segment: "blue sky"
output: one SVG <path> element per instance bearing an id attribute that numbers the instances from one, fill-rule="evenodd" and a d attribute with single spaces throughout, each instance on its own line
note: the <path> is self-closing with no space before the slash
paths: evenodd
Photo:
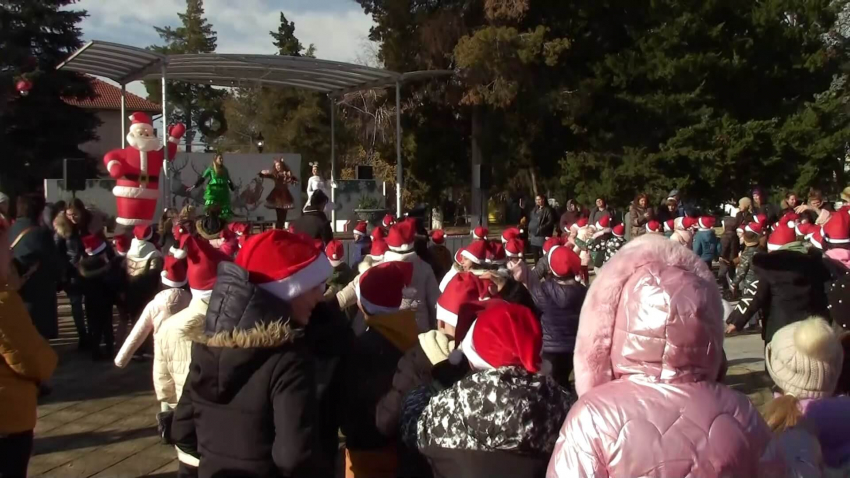
<path id="1" fill-rule="evenodd" d="M 278 29 L 279 12 L 283 11 L 289 20 L 295 22 L 296 35 L 304 45 L 315 44 L 318 58 L 352 62 L 362 61 L 373 48 L 367 38 L 372 21 L 354 0 L 205 0 L 204 4 L 207 18 L 218 35 L 218 51 L 224 53 L 275 53 L 269 31 Z M 71 8 L 87 10 L 89 15 L 81 24 L 85 40 L 103 40 L 143 47 L 161 43 L 153 26 L 178 25 L 177 12 L 185 11 L 185 0 L 80 0 Z M 127 89 L 144 97 L 144 88 L 139 84 L 130 84 Z"/>

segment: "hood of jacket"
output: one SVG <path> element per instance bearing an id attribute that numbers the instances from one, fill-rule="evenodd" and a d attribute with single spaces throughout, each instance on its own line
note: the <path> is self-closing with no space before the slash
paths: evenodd
<path id="1" fill-rule="evenodd" d="M 154 246 L 154 244 L 148 241 L 143 241 L 133 238 L 129 249 L 126 256 L 128 259 L 136 261 L 141 260 L 146 260 L 154 255 L 161 255 L 160 251 Z"/>
<path id="2" fill-rule="evenodd" d="M 291 327 L 289 316 L 290 312 L 288 304 L 249 282 L 248 272 L 230 261 L 218 264 L 218 275 L 204 319 L 203 327 L 191 323 L 186 328 L 200 332 L 192 336 L 192 340 L 202 345 L 201 349 L 193 352 L 193 365 L 198 367 L 198 376 L 196 380 L 205 386 L 197 386 L 196 392 L 207 400 L 216 403 L 227 403 L 251 377 L 251 373 L 272 356 L 280 346 L 292 342 L 302 334 L 303 329 Z"/>
<path id="3" fill-rule="evenodd" d="M 579 396 L 602 384 L 625 377 L 659 383 L 717 381 L 723 355 L 723 311 L 720 295 L 712 273 L 695 253 L 669 240 L 655 235 L 645 235 L 628 243 L 602 268 L 590 288 L 582 308 L 575 350 L 575 386 Z"/>
<path id="4" fill-rule="evenodd" d="M 561 424 L 576 398 L 549 377 L 530 373 L 519 367 L 504 367 L 499 369 L 482 371 L 469 375 L 431 398 L 419 420 L 417 441 L 419 448 L 435 447 L 459 450 L 492 451 L 498 450 L 531 455 L 549 455 L 553 450 Z"/>
<path id="5" fill-rule="evenodd" d="M 850 250 L 846 249 L 830 249 L 825 252 L 826 256 L 831 259 L 842 264 L 845 268 L 850 269 Z"/>
<path id="6" fill-rule="evenodd" d="M 156 311 L 153 317 L 153 321 L 154 333 L 160 329 L 161 323 L 189 306 L 192 298 L 190 292 L 180 288 L 169 288 L 158 292 L 151 302 L 155 305 Z"/>

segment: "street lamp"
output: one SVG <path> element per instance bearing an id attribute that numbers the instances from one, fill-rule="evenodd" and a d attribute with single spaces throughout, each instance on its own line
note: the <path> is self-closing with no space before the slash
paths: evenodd
<path id="1" fill-rule="evenodd" d="M 256 145 L 259 152 L 260 153 L 262 153 L 264 148 L 264 138 L 262 133 L 259 133 L 258 137 L 256 139 Z"/>

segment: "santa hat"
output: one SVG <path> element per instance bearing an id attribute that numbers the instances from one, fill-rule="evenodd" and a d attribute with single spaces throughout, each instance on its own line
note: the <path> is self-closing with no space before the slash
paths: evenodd
<path id="1" fill-rule="evenodd" d="M 455 275 L 450 281 L 443 292 L 437 300 L 436 311 L 436 319 L 452 326 L 457 326 L 458 322 L 458 315 L 463 304 L 476 302 L 480 299 L 481 281 L 478 277 L 471 273 L 466 272 L 462 272 Z"/>
<path id="2" fill-rule="evenodd" d="M 151 239 L 153 234 L 153 231 L 150 225 L 138 225 L 134 227 L 133 232 L 135 238 L 140 241 L 147 241 Z"/>
<path id="3" fill-rule="evenodd" d="M 682 228 L 686 230 L 691 229 L 697 226 L 698 226 L 698 221 L 696 218 L 690 217 L 685 217 L 681 219 Z"/>
<path id="4" fill-rule="evenodd" d="M 841 373 L 844 357 L 842 346 L 838 337 L 826 321 L 818 317 L 814 317 L 805 320 L 792 323 L 783 327 L 776 332 L 765 350 L 766 367 L 771 378 L 782 391 L 799 399 L 818 399 L 832 396 Z"/>
<path id="5" fill-rule="evenodd" d="M 671 232 L 675 230 L 675 219 L 671 219 L 664 222 L 664 228 L 666 232 Z"/>
<path id="6" fill-rule="evenodd" d="M 398 261 L 393 261 L 380 264 L 369 269 L 361 275 L 355 287 L 358 300 L 365 313 L 372 315 L 385 314 L 399 311 L 402 307 L 403 302 L 410 294 L 404 290 L 411 285 L 413 273 L 413 263 Z"/>
<path id="7" fill-rule="evenodd" d="M 662 225 L 658 221 L 652 220 L 653 221 L 649 221 L 646 225 L 646 231 L 650 233 L 661 233 L 662 231 Z"/>
<path id="8" fill-rule="evenodd" d="M 481 240 L 475 240 L 467 247 L 461 251 L 461 256 L 479 265 L 484 264 L 487 256 L 488 245 L 487 241 Z"/>
<path id="9" fill-rule="evenodd" d="M 596 224 L 596 228 L 600 229 L 604 229 L 609 228 L 610 224 L 610 218 L 607 214 L 605 215 L 604 215 L 598 220 Z"/>
<path id="10" fill-rule="evenodd" d="M 184 253 L 188 264 L 187 279 L 193 297 L 200 298 L 209 297 L 216 282 L 218 263 L 225 261 L 231 261 L 230 257 L 214 247 L 206 240 L 185 233 L 181 238 L 180 248 Z M 176 254 L 175 259 L 181 259 Z"/>
<path id="11" fill-rule="evenodd" d="M 226 228 L 229 232 L 238 237 L 250 232 L 248 224 L 243 222 L 234 222 L 227 224 Z"/>
<path id="12" fill-rule="evenodd" d="M 402 221 L 391 226 L 386 239 L 387 244 L 392 251 L 397 252 L 408 252 L 412 250 L 414 246 L 415 236 L 415 225 L 413 221 Z"/>
<path id="13" fill-rule="evenodd" d="M 172 255 L 178 259 L 186 259 L 187 252 L 182 248 L 183 243 L 183 239 L 189 235 L 183 226 L 179 224 L 175 224 L 172 230 L 172 234 L 180 248 L 176 248 L 173 246 L 171 246 L 168 252 Z"/>
<path id="14" fill-rule="evenodd" d="M 455 253 L 454 258 L 455 263 L 461 265 L 463 261 L 463 254 L 462 254 L 465 249 L 464 247 L 459 247 Z"/>
<path id="15" fill-rule="evenodd" d="M 524 246 L 523 242 L 517 239 L 510 239 L 505 246 L 505 252 L 506 256 L 511 258 L 522 257 L 524 254 Z"/>
<path id="16" fill-rule="evenodd" d="M 384 239 L 387 237 L 387 233 L 383 232 L 385 231 L 379 227 L 375 227 L 377 228 L 372 229 L 372 233 L 368 235 L 371 237 L 373 241 L 379 239 Z"/>
<path id="17" fill-rule="evenodd" d="M 548 256 L 549 265 L 550 269 L 555 276 L 561 278 L 571 278 L 577 276 L 581 271 L 581 259 L 573 250 L 567 247 L 557 247 L 552 250 Z"/>
<path id="18" fill-rule="evenodd" d="M 519 366 L 532 373 L 540 372 L 540 356 L 542 345 L 542 334 L 540 322 L 528 308 L 521 305 L 504 302 L 488 308 L 480 313 L 463 340 L 460 348 L 472 367 L 479 370 L 494 369 L 507 366 Z"/>
<path id="19" fill-rule="evenodd" d="M 520 233 L 519 229 L 515 227 L 511 227 L 506 229 L 502 232 L 501 239 L 503 243 L 507 243 L 512 239 L 519 238 Z"/>
<path id="20" fill-rule="evenodd" d="M 344 260 L 345 252 L 344 246 L 342 242 L 335 240 L 331 240 L 327 245 L 325 249 L 325 253 L 332 267 L 336 267 L 340 265 Z"/>
<path id="21" fill-rule="evenodd" d="M 765 225 L 767 221 L 767 216 L 764 214 L 759 214 L 754 216 L 755 223 L 756 222 L 760 224 Z"/>
<path id="22" fill-rule="evenodd" d="M 441 229 L 437 229 L 431 232 L 431 239 L 435 245 L 443 245 L 445 241 L 445 232 Z"/>
<path id="23" fill-rule="evenodd" d="M 818 249 L 823 250 L 823 242 L 822 229 L 819 227 L 815 227 L 815 232 L 810 235 L 809 240 L 813 246 Z"/>
<path id="24" fill-rule="evenodd" d="M 622 224 L 618 224 L 618 225 L 614 227 L 613 226 L 612 233 L 615 237 L 620 238 L 624 237 L 625 233 L 625 226 Z"/>
<path id="25" fill-rule="evenodd" d="M 82 241 L 86 254 L 90 256 L 96 255 L 102 252 L 106 249 L 107 245 L 99 235 L 90 234 L 83 237 Z"/>
<path id="26" fill-rule="evenodd" d="M 149 115 L 145 113 L 141 112 L 133 112 L 129 117 L 131 122 L 130 129 L 133 130 L 133 126 L 138 125 L 143 125 L 152 126 L 152 121 Z"/>
<path id="27" fill-rule="evenodd" d="M 798 236 L 802 236 L 807 239 L 816 232 L 820 230 L 820 227 L 810 223 L 800 223 L 795 226 L 795 231 Z"/>
<path id="28" fill-rule="evenodd" d="M 273 295 L 287 302 L 324 283 L 333 271 L 330 264 L 323 253 L 304 237 L 279 230 L 273 230 L 254 236 L 246 241 L 245 245 L 236 258 L 236 264 L 248 271 L 250 282 Z"/>
<path id="29" fill-rule="evenodd" d="M 796 240 L 796 234 L 794 230 L 783 224 L 781 224 L 769 235 L 767 247 L 768 251 L 775 251 L 788 244 Z"/>
<path id="30" fill-rule="evenodd" d="M 588 224 L 588 219 L 583 217 L 576 222 L 577 227 L 580 228 L 586 227 Z"/>
<path id="31" fill-rule="evenodd" d="M 358 236 L 363 236 L 367 235 L 367 223 L 364 221 L 359 221 L 355 226 L 352 232 L 356 238 Z"/>
<path id="32" fill-rule="evenodd" d="M 186 260 L 182 260 L 171 255 L 165 257 L 163 270 L 161 272 L 161 282 L 168 287 L 177 288 L 182 287 L 188 283 L 187 274 L 188 267 Z"/>
<path id="33" fill-rule="evenodd" d="M 491 241 L 488 245 L 489 245 L 485 262 L 492 264 L 499 265 L 505 264 L 507 261 L 507 256 L 506 251 L 504 245 L 500 242 Z"/>
<path id="34" fill-rule="evenodd" d="M 752 222 L 748 224 L 747 224 L 745 228 L 744 229 L 745 232 L 750 232 L 758 235 L 761 236 L 764 232 L 762 224 L 756 222 Z"/>
<path id="35" fill-rule="evenodd" d="M 372 241 L 369 256 L 374 260 L 378 261 L 382 261 L 385 253 L 389 250 L 387 243 L 382 239 L 376 239 Z"/>
<path id="36" fill-rule="evenodd" d="M 542 247 L 542 250 L 545 256 L 555 247 L 560 245 L 560 240 L 556 237 L 551 237 L 545 241 Z"/>
<path id="37" fill-rule="evenodd" d="M 825 240 L 831 244 L 845 244 L 850 243 L 850 215 L 846 214 L 833 214 L 823 227 L 822 230 L 822 234 Z"/>
<path id="38" fill-rule="evenodd" d="M 702 216 L 697 221 L 699 229 L 706 230 L 713 229 L 716 221 L 715 217 L 711 216 Z"/>
<path id="39" fill-rule="evenodd" d="M 472 235 L 473 239 L 477 240 L 486 239 L 489 233 L 489 231 L 486 227 L 480 226 L 473 228 Z"/>
<path id="40" fill-rule="evenodd" d="M 130 247 L 131 239 L 128 235 L 124 234 L 119 234 L 114 237 L 115 253 L 121 256 L 126 256 L 127 253 Z"/>
<path id="41" fill-rule="evenodd" d="M 388 228 L 394 224 L 395 224 L 396 220 L 395 216 L 391 214 L 386 214 L 382 220 L 382 223 L 383 227 Z"/>

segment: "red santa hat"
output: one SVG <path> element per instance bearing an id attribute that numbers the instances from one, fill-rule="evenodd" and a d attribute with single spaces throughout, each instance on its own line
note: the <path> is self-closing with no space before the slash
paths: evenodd
<path id="1" fill-rule="evenodd" d="M 698 226 L 698 221 L 696 218 L 690 217 L 683 217 L 681 223 L 682 223 L 682 227 L 686 230 L 691 229 L 697 226 Z"/>
<path id="2" fill-rule="evenodd" d="M 359 221 L 357 223 L 352 231 L 355 237 L 359 236 L 363 236 L 367 235 L 367 223 L 364 221 Z"/>
<path id="3" fill-rule="evenodd" d="M 369 255 L 373 260 L 378 261 L 382 261 L 385 253 L 389 250 L 387 243 L 382 239 L 376 239 L 372 241 Z"/>
<path id="4" fill-rule="evenodd" d="M 285 301 L 290 301 L 324 283 L 333 271 L 330 264 L 323 253 L 312 244 L 307 238 L 279 230 L 273 230 L 254 236 L 247 241 L 237 256 L 236 263 L 249 272 L 249 280 L 260 288 Z"/>
<path id="5" fill-rule="evenodd" d="M 460 247 L 455 253 L 454 257 L 454 261 L 458 264 L 462 264 L 463 260 L 463 254 L 462 254 L 465 249 L 464 247 Z"/>
<path id="6" fill-rule="evenodd" d="M 555 237 L 551 237 L 544 242 L 542 248 L 544 255 L 548 255 L 549 252 L 555 247 L 560 245 L 560 240 Z"/>
<path id="7" fill-rule="evenodd" d="M 153 124 L 150 116 L 143 112 L 133 112 L 129 117 L 131 122 L 131 126 L 133 125 L 142 124 L 150 126 Z"/>
<path id="8" fill-rule="evenodd" d="M 596 227 L 598 229 L 605 229 L 610 227 L 610 217 L 606 214 L 601 217 L 597 222 Z"/>
<path id="9" fill-rule="evenodd" d="M 765 225 L 767 221 L 767 216 L 764 214 L 759 214 L 754 216 L 754 221 L 760 224 Z"/>
<path id="10" fill-rule="evenodd" d="M 491 280 L 487 278 L 479 277 L 479 301 L 488 301 L 498 296 L 498 286 Z"/>
<path id="11" fill-rule="evenodd" d="M 511 227 L 503 230 L 501 237 L 502 242 L 505 243 L 509 242 L 512 239 L 518 238 L 520 234 L 519 229 L 515 227 Z"/>
<path id="12" fill-rule="evenodd" d="M 386 214 L 382 220 L 382 223 L 383 227 L 388 228 L 394 224 L 395 224 L 396 220 L 395 216 L 391 214 Z"/>
<path id="13" fill-rule="evenodd" d="M 795 231 L 784 224 L 780 224 L 769 236 L 767 245 L 768 251 L 775 251 L 779 249 L 783 246 L 796 240 L 796 235 Z"/>
<path id="14" fill-rule="evenodd" d="M 499 265 L 507 262 L 507 257 L 504 245 L 500 242 L 489 242 L 488 245 L 487 254 L 485 260 L 486 263 Z"/>
<path id="15" fill-rule="evenodd" d="M 588 224 L 588 218 L 581 217 L 576 223 L 577 227 L 580 228 L 586 227 Z"/>
<path id="16" fill-rule="evenodd" d="M 435 245 L 443 245 L 445 241 L 445 232 L 441 229 L 437 229 L 431 232 L 431 239 Z"/>
<path id="17" fill-rule="evenodd" d="M 505 250 L 506 256 L 511 258 L 522 257 L 524 254 L 524 246 L 523 242 L 518 239 L 514 238 L 507 242 L 505 246 Z"/>
<path id="18" fill-rule="evenodd" d="M 99 235 L 90 234 L 83 237 L 82 241 L 86 254 L 90 256 L 96 255 L 102 252 L 106 249 L 107 245 Z"/>
<path id="19" fill-rule="evenodd" d="M 618 225 L 613 227 L 612 232 L 612 233 L 615 237 L 620 238 L 624 237 L 625 233 L 625 226 L 622 224 L 618 224 Z"/>
<path id="20" fill-rule="evenodd" d="M 385 231 L 380 227 L 375 227 L 370 234 L 371 241 L 372 240 L 385 239 L 386 235 Z"/>
<path id="21" fill-rule="evenodd" d="M 484 264 L 487 256 L 488 245 L 486 240 L 475 240 L 467 247 L 462 249 L 461 254 L 462 257 L 471 261 L 476 264 Z"/>
<path id="22" fill-rule="evenodd" d="M 163 270 L 161 272 L 161 282 L 168 287 L 177 288 L 183 287 L 188 281 L 187 274 L 188 268 L 187 261 L 176 258 L 172 254 L 165 257 Z"/>
<path id="23" fill-rule="evenodd" d="M 140 241 L 147 241 L 151 239 L 153 234 L 153 231 L 150 225 L 136 225 L 133 230 L 134 238 Z"/>
<path id="24" fill-rule="evenodd" d="M 573 250 L 567 247 L 557 247 L 552 250 L 548 256 L 549 265 L 550 269 L 555 276 L 561 278 L 571 278 L 577 276 L 581 271 L 581 259 Z"/>
<path id="25" fill-rule="evenodd" d="M 408 252 L 412 250 L 414 246 L 415 236 L 415 225 L 413 221 L 402 221 L 391 226 L 386 240 L 387 244 L 392 251 L 397 252 Z"/>
<path id="26" fill-rule="evenodd" d="M 762 224 L 756 222 L 752 222 L 748 224 L 747 224 L 745 228 L 744 229 L 745 232 L 750 232 L 758 235 L 761 236 L 764 232 Z"/>
<path id="27" fill-rule="evenodd" d="M 188 231 L 180 224 L 175 224 L 172 229 L 172 234 L 180 248 L 176 248 L 173 246 L 171 246 L 168 252 L 172 255 L 178 259 L 185 259 L 187 254 L 186 250 L 183 249 L 182 246 L 184 242 L 183 239 L 189 235 Z"/>
<path id="28" fill-rule="evenodd" d="M 542 334 L 540 322 L 528 308 L 521 305 L 504 302 L 488 308 L 480 313 L 463 339 L 460 348 L 469 361 L 471 368 L 480 370 L 493 369 L 508 366 L 519 366 L 532 373 L 540 372 L 542 340 Z"/>
<path id="29" fill-rule="evenodd" d="M 241 236 L 245 234 L 249 234 L 250 232 L 248 224 L 243 222 L 233 222 L 227 224 L 226 229 L 229 233 L 237 237 Z"/>
<path id="30" fill-rule="evenodd" d="M 850 243 L 850 215 L 846 214 L 833 214 L 823 227 L 821 233 L 824 239 L 831 244 L 845 244 Z"/>
<path id="31" fill-rule="evenodd" d="M 815 231 L 810 235 L 809 240 L 813 246 L 823 251 L 823 242 L 822 229 L 819 227 L 814 227 Z"/>
<path id="32" fill-rule="evenodd" d="M 121 256 L 126 256 L 131 244 L 131 240 L 129 236 L 125 234 L 119 234 L 114 237 L 115 253 Z"/>
<path id="33" fill-rule="evenodd" d="M 666 232 L 671 232 L 675 230 L 675 219 L 671 219 L 664 222 L 664 228 Z"/>
<path id="34" fill-rule="evenodd" d="M 649 233 L 662 233 L 662 224 L 655 220 L 651 220 L 653 221 L 649 221 L 646 225 L 646 231 Z"/>
<path id="35" fill-rule="evenodd" d="M 181 237 L 180 250 L 184 251 L 187 262 L 187 278 L 192 296 L 200 298 L 209 297 L 216 282 L 218 263 L 225 261 L 230 261 L 231 258 L 211 245 L 207 240 L 193 236 L 189 234 L 185 234 Z M 181 259 L 176 255 L 172 254 L 177 259 Z"/>
<path id="36" fill-rule="evenodd" d="M 402 307 L 404 299 L 408 298 L 405 289 L 409 287 L 412 281 L 413 271 L 413 263 L 398 261 L 393 261 L 380 264 L 369 269 L 361 275 L 355 287 L 359 303 L 364 311 L 369 315 L 387 314 L 399 311 Z"/>
<path id="37" fill-rule="evenodd" d="M 465 272 L 460 272 L 451 279 L 446 288 L 437 300 L 436 311 L 436 319 L 452 326 L 457 326 L 459 313 L 463 304 L 476 302 L 479 300 L 481 287 L 481 279 L 471 273 Z"/>
<path id="38" fill-rule="evenodd" d="M 481 226 L 477 226 L 472 231 L 472 237 L 476 240 L 480 240 L 487 239 L 489 232 L 488 228 Z"/>
<path id="39" fill-rule="evenodd" d="M 697 221 L 699 229 L 706 230 L 713 229 L 715 225 L 716 221 L 715 217 L 711 216 L 702 216 Z"/>
<path id="40" fill-rule="evenodd" d="M 810 223 L 800 223 L 795 226 L 795 231 L 798 236 L 802 236 L 807 239 L 811 237 L 815 232 L 820 230 L 820 227 Z"/>
<path id="41" fill-rule="evenodd" d="M 344 246 L 342 242 L 335 240 L 331 240 L 327 245 L 325 249 L 325 253 L 332 267 L 336 267 L 340 265 L 344 260 L 345 252 Z"/>

